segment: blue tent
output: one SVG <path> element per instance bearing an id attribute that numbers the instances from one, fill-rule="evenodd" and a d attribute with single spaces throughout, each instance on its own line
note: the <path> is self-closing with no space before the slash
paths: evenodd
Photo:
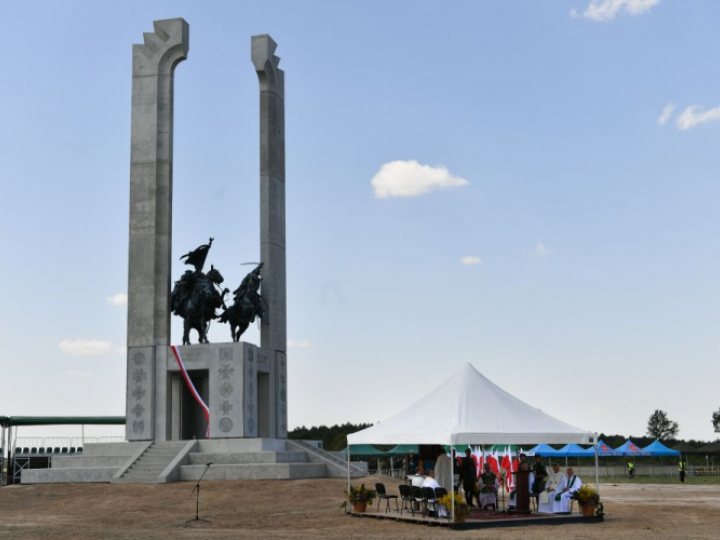
<path id="1" fill-rule="evenodd" d="M 601 457 L 606 456 L 604 457 L 616 455 L 615 453 L 614 455 L 614 449 L 605 443 L 605 442 L 601 440 L 599 441 L 598 442 L 598 452 Z"/>
<path id="2" fill-rule="evenodd" d="M 647 456 L 652 454 L 645 451 L 638 446 L 630 440 L 629 440 L 619 447 L 614 450 L 613 455 L 618 456 Z"/>
<path id="3" fill-rule="evenodd" d="M 560 452 L 552 447 L 548 445 L 543 443 L 538 445 L 527 452 L 528 455 L 536 455 L 538 454 L 543 457 L 552 457 L 561 456 Z"/>
<path id="4" fill-rule="evenodd" d="M 643 452 L 649 452 L 649 455 L 654 456 L 680 456 L 681 454 L 679 451 L 671 449 L 662 444 L 659 440 L 655 440 L 655 441 L 643 449 Z"/>
<path id="5" fill-rule="evenodd" d="M 594 449 L 592 448 L 585 449 L 574 443 L 572 443 L 567 445 L 559 450 L 557 455 L 565 457 L 594 457 L 595 453 Z"/>

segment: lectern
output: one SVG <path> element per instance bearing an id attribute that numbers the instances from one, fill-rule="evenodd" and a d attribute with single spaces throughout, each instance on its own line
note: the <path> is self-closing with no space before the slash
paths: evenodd
<path id="1" fill-rule="evenodd" d="M 521 469 L 515 473 L 516 477 L 516 496 L 515 503 L 516 501 L 515 511 L 518 513 L 530 514 L 530 502 L 529 479 L 530 471 Z"/>

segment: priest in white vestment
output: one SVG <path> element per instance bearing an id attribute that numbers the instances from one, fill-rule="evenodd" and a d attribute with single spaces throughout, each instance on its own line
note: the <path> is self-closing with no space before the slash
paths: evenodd
<path id="1" fill-rule="evenodd" d="M 558 464 L 553 464 L 553 472 L 547 477 L 545 489 L 539 494 L 538 507 L 538 512 L 543 513 L 555 513 L 559 512 L 560 504 L 559 500 L 555 500 L 557 495 L 562 493 L 567 484 L 567 477 L 561 472 Z"/>
<path id="2" fill-rule="evenodd" d="M 571 501 L 574 493 L 582 487 L 582 482 L 580 478 L 575 475 L 572 468 L 567 468 L 567 481 L 566 486 L 563 491 L 559 493 L 560 499 L 557 503 L 556 512 L 563 513 L 570 513 Z"/>
<path id="3" fill-rule="evenodd" d="M 435 473 L 433 470 L 429 470 L 426 478 L 423 483 L 422 487 L 428 487 L 433 489 L 434 492 L 436 488 L 442 487 L 437 481 L 435 477 Z M 439 517 L 447 517 L 447 512 L 445 506 L 441 504 L 437 503 L 437 498 L 435 498 L 435 502 L 431 502 L 428 504 L 432 505 L 437 512 Z"/>
<path id="4" fill-rule="evenodd" d="M 415 475 L 410 477 L 412 486 L 418 487 L 422 487 L 426 478 L 425 472 L 422 466 L 418 466 Z"/>
<path id="5" fill-rule="evenodd" d="M 435 468 L 435 478 L 441 487 L 445 488 L 449 493 L 453 493 L 453 477 L 451 471 L 451 459 L 443 449 L 436 459 Z"/>

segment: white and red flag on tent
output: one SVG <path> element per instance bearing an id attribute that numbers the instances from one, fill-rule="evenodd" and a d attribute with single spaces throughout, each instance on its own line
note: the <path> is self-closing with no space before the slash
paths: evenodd
<path id="1" fill-rule="evenodd" d="M 472 456 L 476 464 L 476 469 L 478 479 L 482 473 L 483 463 L 482 447 L 471 447 L 472 452 Z"/>
<path id="2" fill-rule="evenodd" d="M 501 464 L 502 468 L 506 470 L 505 484 L 506 490 L 511 490 L 514 486 L 514 477 L 512 473 L 513 469 L 512 448 L 508 445 L 505 449 Z"/>
<path id="3" fill-rule="evenodd" d="M 179 351 L 176 346 L 169 346 L 177 362 L 182 375 L 189 390 L 198 404 L 202 409 L 208 425 L 206 435 L 209 439 L 209 429 L 210 425 L 209 412 L 209 408 L 196 389 L 189 375 L 182 359 Z"/>
<path id="4" fill-rule="evenodd" d="M 497 475 L 499 475 L 499 467 L 497 450 L 494 446 L 493 449 L 485 455 L 485 462 L 490 465 L 491 470 Z"/>

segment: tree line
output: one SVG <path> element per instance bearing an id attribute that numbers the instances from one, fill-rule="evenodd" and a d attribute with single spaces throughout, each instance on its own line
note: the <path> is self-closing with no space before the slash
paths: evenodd
<path id="1" fill-rule="evenodd" d="M 309 427 L 302 426 L 291 430 L 288 434 L 288 438 L 303 440 L 322 440 L 324 450 L 337 451 L 347 448 L 347 435 L 373 426 L 369 423 L 362 423 L 358 424 L 346 423 L 329 426 L 324 425 Z M 651 443 L 656 439 L 672 444 L 679 442 L 677 436 L 680 430 L 678 422 L 670 420 L 666 411 L 658 409 L 651 414 L 647 424 L 646 436 L 638 437 L 629 437 L 638 445 L 645 446 Z M 622 435 L 601 434 L 599 438 L 612 447 L 618 447 L 629 438 Z M 715 432 L 720 434 L 720 408 L 712 414 L 712 424 Z M 703 446 L 708 441 L 686 440 L 688 444 L 697 447 Z"/>
<path id="2" fill-rule="evenodd" d="M 327 426 L 321 425 L 308 428 L 304 426 L 296 428 L 288 432 L 288 439 L 313 440 L 318 440 L 322 441 L 324 449 L 328 451 L 338 451 L 347 448 L 347 435 L 372 426 L 372 424 L 366 424 L 362 423 L 358 424 L 345 423 L 340 425 Z"/>

